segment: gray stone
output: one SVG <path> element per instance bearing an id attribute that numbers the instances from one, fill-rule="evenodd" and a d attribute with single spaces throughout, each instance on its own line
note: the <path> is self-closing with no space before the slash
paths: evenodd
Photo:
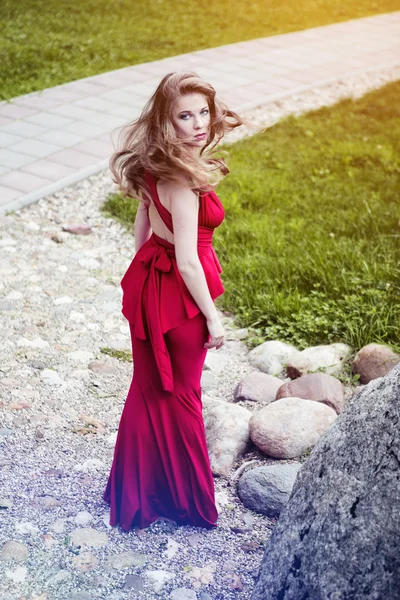
<path id="1" fill-rule="evenodd" d="M 92 528 L 82 528 L 73 530 L 70 535 L 72 543 L 77 546 L 87 546 L 98 547 L 106 545 L 108 541 L 108 536 L 105 532 L 101 532 L 96 530 Z"/>
<path id="2" fill-rule="evenodd" d="M 68 600 L 93 600 L 93 595 L 88 592 L 83 591 L 79 591 L 77 592 L 73 592 L 68 596 Z"/>
<path id="3" fill-rule="evenodd" d="M 344 399 L 343 384 L 336 378 L 325 373 L 311 373 L 285 383 L 279 388 L 276 394 L 276 399 L 291 397 L 295 397 L 322 402 L 334 409 L 337 414 L 341 413 L 344 407 Z"/>
<path id="4" fill-rule="evenodd" d="M 17 309 L 13 303 L 6 300 L 0 300 L 0 311 L 12 311 Z"/>
<path id="5" fill-rule="evenodd" d="M 0 509 L 8 509 L 12 507 L 13 505 L 13 499 L 11 498 L 0 498 Z"/>
<path id="6" fill-rule="evenodd" d="M 252 349 L 248 354 L 248 359 L 251 365 L 257 368 L 263 372 L 273 376 L 278 376 L 282 371 L 288 361 L 299 354 L 299 351 L 292 345 L 282 342 L 274 340 L 270 340 L 259 345 Z"/>
<path id="7" fill-rule="evenodd" d="M 213 600 L 211 596 L 208 593 L 204 592 L 200 592 L 199 596 L 199 600 Z"/>
<path id="8" fill-rule="evenodd" d="M 191 589 L 182 587 L 181 588 L 177 588 L 172 591 L 169 597 L 172 600 L 197 600 L 197 596 L 195 591 Z"/>
<path id="9" fill-rule="evenodd" d="M 110 364 L 103 361 L 96 360 L 88 363 L 88 369 L 97 374 L 104 375 L 118 375 L 118 369 L 114 366 Z"/>
<path id="10" fill-rule="evenodd" d="M 3 544 L 0 554 L 0 560 L 8 562 L 8 561 L 23 562 L 27 558 L 28 554 L 28 550 L 24 544 L 20 542 L 12 540 L 9 540 Z"/>
<path id="11" fill-rule="evenodd" d="M 87 235 L 91 233 L 92 229 L 89 225 L 85 224 L 72 224 L 68 225 L 62 226 L 62 230 L 76 235 Z"/>
<path id="12" fill-rule="evenodd" d="M 148 556 L 137 552 L 127 551 L 117 555 L 113 555 L 108 557 L 106 563 L 107 568 L 111 570 L 121 570 L 133 566 L 138 566 L 140 567 L 144 566 L 148 559 Z"/>
<path id="13" fill-rule="evenodd" d="M 244 376 L 235 389 L 234 394 L 234 401 L 250 401 L 267 404 L 275 400 L 277 391 L 282 385 L 283 381 L 278 378 L 259 371 L 254 371 Z"/>
<path id="14" fill-rule="evenodd" d="M 301 466 L 301 463 L 282 464 L 278 463 L 259 467 L 247 471 L 240 479 L 238 485 L 238 495 L 246 508 L 262 513 L 270 517 L 277 517 L 287 503 L 298 472 Z"/>
<path id="15" fill-rule="evenodd" d="M 251 417 L 251 412 L 244 408 L 230 403 L 225 402 L 210 409 L 205 413 L 204 422 L 212 472 L 216 475 L 227 476 L 232 468 L 235 461 L 244 454 L 250 442 L 249 433 L 249 421 Z"/>
<path id="16" fill-rule="evenodd" d="M 361 384 L 367 384 L 372 380 L 386 375 L 396 365 L 400 362 L 400 356 L 392 351 L 390 347 L 379 344 L 372 343 L 363 347 L 357 354 L 352 365 L 352 370 L 354 374 L 360 374 L 360 379 L 359 380 Z"/>
<path id="17" fill-rule="evenodd" d="M 168 571 L 162 570 L 148 570 L 144 573 L 151 583 L 154 591 L 157 593 L 159 593 L 167 582 L 175 578 L 175 574 Z"/>
<path id="18" fill-rule="evenodd" d="M 0 428 L 0 438 L 5 437 L 3 438 L 11 436 L 14 432 L 12 429 L 8 428 Z"/>
<path id="19" fill-rule="evenodd" d="M 372 381 L 350 400 L 347 408 L 319 440 L 310 456 L 300 471 L 287 504 L 267 543 L 257 583 L 251 600 L 301 599 L 322 600 L 344 598 L 359 600 L 398 600 L 400 587 L 400 558 L 398 541 L 400 517 L 400 481 L 399 477 L 400 455 L 400 364 L 384 377 Z"/>
<path id="20" fill-rule="evenodd" d="M 270 404 L 253 414 L 250 420 L 249 427 L 251 439 L 257 447 L 269 456 L 281 459 L 297 458 L 313 447 L 320 436 L 333 422 L 337 417 L 335 410 L 321 403 L 294 397 L 280 399 Z"/>
<path id="21" fill-rule="evenodd" d="M 144 590 L 144 582 L 142 578 L 140 576 L 132 574 L 128 574 L 125 578 L 124 587 L 135 592 L 140 592 Z"/>
<path id="22" fill-rule="evenodd" d="M 305 349 L 290 359 L 287 365 L 287 374 L 292 379 L 296 378 L 311 372 L 322 370 L 326 373 L 332 375 L 339 375 L 343 368 L 344 363 L 351 354 L 351 349 L 348 345 L 341 343 L 336 343 L 328 345 L 322 345 L 310 347 Z"/>

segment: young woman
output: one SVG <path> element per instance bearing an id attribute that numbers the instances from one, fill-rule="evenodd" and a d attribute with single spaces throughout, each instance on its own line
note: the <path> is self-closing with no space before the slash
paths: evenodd
<path id="1" fill-rule="evenodd" d="M 134 226 L 136 254 L 121 282 L 123 293 L 123 313 L 130 325 L 134 374 L 121 417 L 112 466 L 103 500 L 110 504 L 110 523 L 128 530 L 133 526 L 143 528 L 162 517 L 184 524 L 215 528 L 218 515 L 215 503 L 213 482 L 203 424 L 200 379 L 208 348 L 221 348 L 224 343 L 224 330 L 213 301 L 225 291 L 220 276 L 222 269 L 212 245 L 213 232 L 224 220 L 224 208 L 212 188 L 229 172 L 222 158 L 216 158 L 211 152 L 226 132 L 246 122 L 217 99 L 214 88 L 193 72 L 166 74 L 144 108 L 139 118 L 125 127 L 120 138 L 121 149 L 112 155 L 110 165 L 115 181 L 124 192 L 140 201 Z"/>

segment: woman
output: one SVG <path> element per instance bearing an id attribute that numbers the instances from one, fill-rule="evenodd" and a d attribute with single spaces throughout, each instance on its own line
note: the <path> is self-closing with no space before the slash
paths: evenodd
<path id="1" fill-rule="evenodd" d="M 214 88 L 194 73 L 169 73 L 163 78 L 138 119 L 124 128 L 121 138 L 122 148 L 111 157 L 110 164 L 114 179 L 127 194 L 140 200 L 134 227 L 136 254 L 121 283 L 123 291 L 123 313 L 130 323 L 134 374 L 120 421 L 113 462 L 104 497 L 110 505 L 110 524 L 128 530 L 133 526 L 143 528 L 162 517 L 186 524 L 210 528 L 215 527 L 218 514 L 215 504 L 214 489 L 203 424 L 200 380 L 207 349 L 221 348 L 224 343 L 224 330 L 213 301 L 225 291 L 220 276 L 222 269 L 212 246 L 213 231 L 224 220 L 224 210 L 212 187 L 228 172 L 223 159 L 204 152 L 211 144 L 213 149 L 226 132 L 245 122 L 216 98 Z"/>

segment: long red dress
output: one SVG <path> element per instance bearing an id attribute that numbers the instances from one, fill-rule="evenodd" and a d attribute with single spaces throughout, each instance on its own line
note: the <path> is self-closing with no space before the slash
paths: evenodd
<path id="1" fill-rule="evenodd" d="M 161 238 L 153 232 L 149 240 L 139 249 L 121 282 L 123 293 L 122 312 L 130 324 L 134 370 L 132 381 L 120 420 L 112 467 L 103 499 L 110 504 L 110 526 L 119 524 L 127 532 L 132 526 L 147 527 L 159 517 L 167 517 L 182 525 L 187 524 L 209 528 L 215 527 L 218 515 L 215 503 L 214 488 L 203 423 L 200 379 L 207 350 L 204 345 L 209 339 L 206 321 L 178 271 L 173 244 Z M 216 194 L 212 192 L 200 196 L 198 227 L 198 255 L 204 271 L 211 297 L 214 299 L 225 291 L 220 276 L 222 269 L 212 245 L 213 232 L 224 220 L 224 209 Z M 155 206 L 168 229 L 173 233 L 172 216 L 159 200 L 155 177 L 147 172 L 145 180 Z"/>

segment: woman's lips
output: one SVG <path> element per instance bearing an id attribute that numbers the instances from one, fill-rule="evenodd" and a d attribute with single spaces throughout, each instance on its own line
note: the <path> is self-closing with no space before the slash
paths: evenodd
<path id="1" fill-rule="evenodd" d="M 197 139 L 204 139 L 206 136 L 205 132 L 204 134 L 199 134 L 194 137 Z"/>

